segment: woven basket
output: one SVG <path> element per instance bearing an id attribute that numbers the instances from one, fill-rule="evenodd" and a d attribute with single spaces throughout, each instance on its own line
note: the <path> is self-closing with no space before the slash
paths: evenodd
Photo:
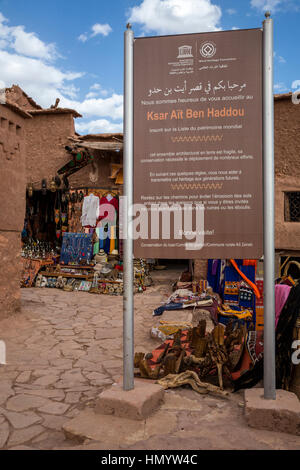
<path id="1" fill-rule="evenodd" d="M 284 272 L 284 276 L 288 276 L 288 271 L 291 265 L 294 265 L 298 267 L 300 273 L 300 263 L 297 261 L 291 260 L 293 261 L 288 262 L 285 267 Z"/>

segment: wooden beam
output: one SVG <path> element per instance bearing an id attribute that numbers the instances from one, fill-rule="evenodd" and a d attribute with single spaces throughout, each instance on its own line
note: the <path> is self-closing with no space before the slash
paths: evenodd
<path id="1" fill-rule="evenodd" d="M 78 141 L 74 139 L 70 139 L 73 143 L 75 145 L 78 147 L 97 150 L 122 150 L 123 148 L 123 143 L 119 142 L 91 142 L 85 141 L 87 142 Z"/>

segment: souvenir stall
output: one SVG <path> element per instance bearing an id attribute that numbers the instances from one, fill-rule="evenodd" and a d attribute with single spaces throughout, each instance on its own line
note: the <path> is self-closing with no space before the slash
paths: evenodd
<path id="1" fill-rule="evenodd" d="M 206 279 L 174 285 L 175 290 L 165 303 L 153 311 L 153 317 L 161 320 L 151 331 L 151 336 L 164 342 L 150 353 L 137 353 L 135 357 L 136 376 L 157 380 L 165 389 L 188 385 L 200 393 L 222 393 L 227 389 L 237 390 L 254 386 L 263 378 L 263 332 L 264 326 L 263 307 L 263 260 L 209 260 Z M 300 279 L 292 278 L 287 268 L 276 281 L 275 289 L 276 323 L 276 366 L 277 388 L 291 389 L 300 396 L 300 368 L 291 361 L 292 342 L 300 337 Z M 191 311 L 184 322 L 182 313 Z M 165 321 L 162 316 L 170 311 Z"/>
<path id="2" fill-rule="evenodd" d="M 32 184 L 28 185 L 26 196 L 26 212 L 23 231 L 21 236 L 22 242 L 22 247 L 21 251 L 22 259 L 21 287 L 32 287 L 38 273 L 42 267 L 54 265 L 58 259 L 59 245 L 59 240 L 57 237 L 57 226 L 55 220 L 55 209 L 58 203 L 58 181 L 53 183 L 50 190 L 47 189 L 46 182 L 44 179 L 41 185 L 43 189 L 34 191 Z M 64 230 L 68 229 L 65 225 Z"/>
<path id="3" fill-rule="evenodd" d="M 122 242 L 119 238 L 119 198 L 122 193 L 123 175 L 123 167 L 121 161 L 122 142 L 109 142 L 104 135 L 104 142 L 78 141 L 64 148 L 70 153 L 71 160 L 57 171 L 57 175 L 53 177 L 49 189 L 44 179 L 41 191 L 33 190 L 33 185 L 28 188 L 27 208 L 23 234 L 23 248 L 22 252 L 24 267 L 21 285 L 25 287 L 38 287 L 59 288 L 68 291 L 82 291 L 100 294 L 122 295 L 123 291 L 123 266 L 122 259 L 123 251 Z M 135 260 L 135 282 L 136 292 L 143 292 L 152 282 L 146 262 L 142 260 Z"/>

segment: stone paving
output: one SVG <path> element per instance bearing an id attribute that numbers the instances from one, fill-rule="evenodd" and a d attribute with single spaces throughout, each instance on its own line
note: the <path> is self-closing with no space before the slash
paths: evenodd
<path id="1" fill-rule="evenodd" d="M 81 292 L 70 293 L 54 289 L 22 289 L 22 312 L 0 323 L 0 340 L 6 341 L 7 353 L 7 366 L 0 366 L 0 449 L 43 449 L 74 448 L 75 443 L 65 437 L 62 427 L 84 410 L 92 410 L 99 393 L 119 379 L 122 374 L 122 297 L 90 294 Z M 243 394 L 236 394 L 225 402 L 221 399 L 199 395 L 189 389 L 166 393 L 166 404 L 149 425 L 132 440 L 124 438 L 123 442 L 104 441 L 95 444 L 89 440 L 85 442 L 85 448 L 136 448 L 161 449 L 214 448 L 280 448 L 292 449 L 300 447 L 300 437 L 264 431 L 251 430 L 245 423 L 241 406 Z M 160 343 L 150 338 L 149 330 L 159 320 L 152 317 L 152 310 L 169 296 L 171 283 L 178 278 L 178 270 L 155 273 L 155 286 L 150 288 L 144 293 L 135 295 L 135 351 L 150 352 Z"/>
<path id="2" fill-rule="evenodd" d="M 22 289 L 22 312 L 0 323 L 0 340 L 5 340 L 7 351 L 7 366 L 0 366 L 0 448 L 12 448 L 26 443 L 35 448 L 46 449 L 68 444 L 62 431 L 62 425 L 75 416 L 84 408 L 93 405 L 93 400 L 106 388 L 119 379 L 122 374 L 122 296 L 96 295 L 80 292 L 69 293 L 55 289 L 35 289 Z M 157 345 L 150 337 L 149 332 L 153 323 L 152 310 L 162 302 L 170 293 L 170 278 L 177 279 L 178 271 L 170 271 L 164 279 L 146 292 L 135 296 L 135 343 L 137 351 L 148 351 Z"/>

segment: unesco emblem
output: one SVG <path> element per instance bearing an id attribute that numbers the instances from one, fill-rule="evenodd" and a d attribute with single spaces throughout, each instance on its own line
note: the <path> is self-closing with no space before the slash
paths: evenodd
<path id="1" fill-rule="evenodd" d="M 205 58 L 209 58 L 213 57 L 216 53 L 216 45 L 212 42 L 206 42 L 202 44 L 200 50 L 200 54 Z"/>

